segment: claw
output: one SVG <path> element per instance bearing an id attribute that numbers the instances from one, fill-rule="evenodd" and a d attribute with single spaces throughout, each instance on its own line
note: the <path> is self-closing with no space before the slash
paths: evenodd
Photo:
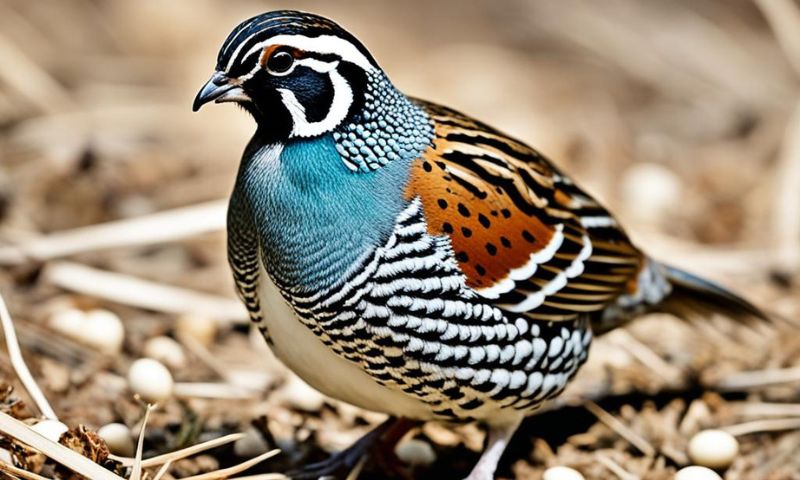
<path id="1" fill-rule="evenodd" d="M 383 423 L 366 434 L 346 449 L 333 455 L 325 460 L 304 466 L 298 469 L 287 472 L 286 476 L 295 480 L 313 480 L 332 475 L 341 471 L 350 471 L 377 446 L 387 446 L 392 447 L 401 437 L 416 424 L 407 420 L 391 417 Z"/>

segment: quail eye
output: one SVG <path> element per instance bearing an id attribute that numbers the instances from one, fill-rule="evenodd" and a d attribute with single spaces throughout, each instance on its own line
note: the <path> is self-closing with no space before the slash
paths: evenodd
<path id="1" fill-rule="evenodd" d="M 284 74 L 290 70 L 294 62 L 294 57 L 289 53 L 285 51 L 280 51 L 273 54 L 269 59 L 267 63 L 267 70 L 273 74 Z"/>

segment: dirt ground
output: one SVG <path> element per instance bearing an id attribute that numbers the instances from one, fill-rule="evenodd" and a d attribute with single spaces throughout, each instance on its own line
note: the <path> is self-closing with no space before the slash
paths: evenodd
<path id="1" fill-rule="evenodd" d="M 191 99 L 213 70 L 217 49 L 231 28 L 245 18 L 277 7 L 310 10 L 336 19 L 367 45 L 394 83 L 406 93 L 454 107 L 526 141 L 550 157 L 616 213 L 638 245 L 656 257 L 718 281 L 786 320 L 800 321 L 800 5 L 793 0 L 625 0 L 385 1 L 117 0 L 0 0 L 0 291 L 11 313 L 26 363 L 62 423 L 94 429 L 119 421 L 138 433 L 145 411 L 125 380 L 131 363 L 144 356 L 149 339 L 165 335 L 179 342 L 171 369 L 176 394 L 151 414 L 144 436 L 144 459 L 235 432 L 247 432 L 247 438 L 173 463 L 161 478 L 182 478 L 238 464 L 275 447 L 282 452 L 246 471 L 247 475 L 281 472 L 345 447 L 384 418 L 320 396 L 285 370 L 249 329 L 235 296 L 224 250 L 224 202 L 232 187 L 239 156 L 255 126 L 243 112 L 226 105 L 191 113 Z M 651 315 L 595 341 L 589 361 L 570 388 L 548 411 L 526 420 L 500 464 L 499 478 L 537 479 L 552 465 L 572 466 L 589 479 L 669 479 L 686 464 L 688 439 L 704 428 L 724 428 L 736 435 L 741 448 L 730 468 L 720 473 L 727 479 L 800 479 L 800 327 L 780 320 L 769 326 L 738 325 L 723 317 L 686 322 L 664 315 Z M 367 462 L 358 478 L 462 478 L 477 459 L 485 436 L 479 426 L 428 424 L 411 432 L 421 465 L 390 469 L 376 461 Z M 92 312 L 98 309 L 112 311 L 125 326 L 121 346 L 103 350 L 80 330 L 59 329 L 55 320 L 66 311 Z M 0 357 L 0 379 L 15 387 L 9 396 L 0 393 L 0 411 L 27 420 L 40 414 L 4 352 Z M 76 478 L 63 469 L 32 461 L 21 465 L 48 478 Z"/>

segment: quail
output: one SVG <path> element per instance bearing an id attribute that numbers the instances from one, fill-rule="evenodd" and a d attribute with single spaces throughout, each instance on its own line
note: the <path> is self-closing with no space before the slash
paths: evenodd
<path id="1" fill-rule="evenodd" d="M 360 407 L 389 414 L 389 421 L 331 460 L 302 470 L 299 477 L 328 474 L 357 460 L 372 443 L 396 437 L 416 421 L 481 422 L 488 427 L 487 447 L 467 478 L 474 480 L 492 479 L 502 453 L 521 420 L 561 393 L 586 359 L 592 338 L 649 311 L 669 311 L 686 306 L 711 307 L 737 317 L 765 317 L 753 304 L 714 284 L 654 260 L 633 245 L 615 217 L 538 151 L 473 118 L 446 107 L 403 95 L 360 41 L 328 18 L 296 11 L 272 11 L 244 21 L 229 34 L 218 54 L 215 72 L 194 99 L 194 111 L 209 102 L 235 102 L 252 115 L 258 127 L 243 154 L 228 211 L 228 255 L 238 293 L 277 357 L 309 384 L 329 396 Z"/>

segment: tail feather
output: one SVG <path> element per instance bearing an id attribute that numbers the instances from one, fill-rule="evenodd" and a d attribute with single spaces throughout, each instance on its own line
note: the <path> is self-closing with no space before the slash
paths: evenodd
<path id="1" fill-rule="evenodd" d="M 674 267 L 660 263 L 648 258 L 639 272 L 635 291 L 619 297 L 603 311 L 601 315 L 593 319 L 592 327 L 595 334 L 600 335 L 616 328 L 647 312 L 666 312 L 685 319 L 711 316 L 715 313 L 720 313 L 737 321 L 765 323 L 780 319 L 777 315 L 768 314 L 747 300 L 719 285 Z"/>
<path id="2" fill-rule="evenodd" d="M 671 293 L 665 297 L 658 309 L 681 316 L 685 315 L 687 311 L 706 315 L 709 311 L 716 311 L 737 320 L 748 320 L 756 319 L 770 322 L 773 318 L 761 309 L 742 297 L 719 285 L 677 268 L 661 264 L 662 270 L 665 274 L 668 281 L 672 287 Z"/>

